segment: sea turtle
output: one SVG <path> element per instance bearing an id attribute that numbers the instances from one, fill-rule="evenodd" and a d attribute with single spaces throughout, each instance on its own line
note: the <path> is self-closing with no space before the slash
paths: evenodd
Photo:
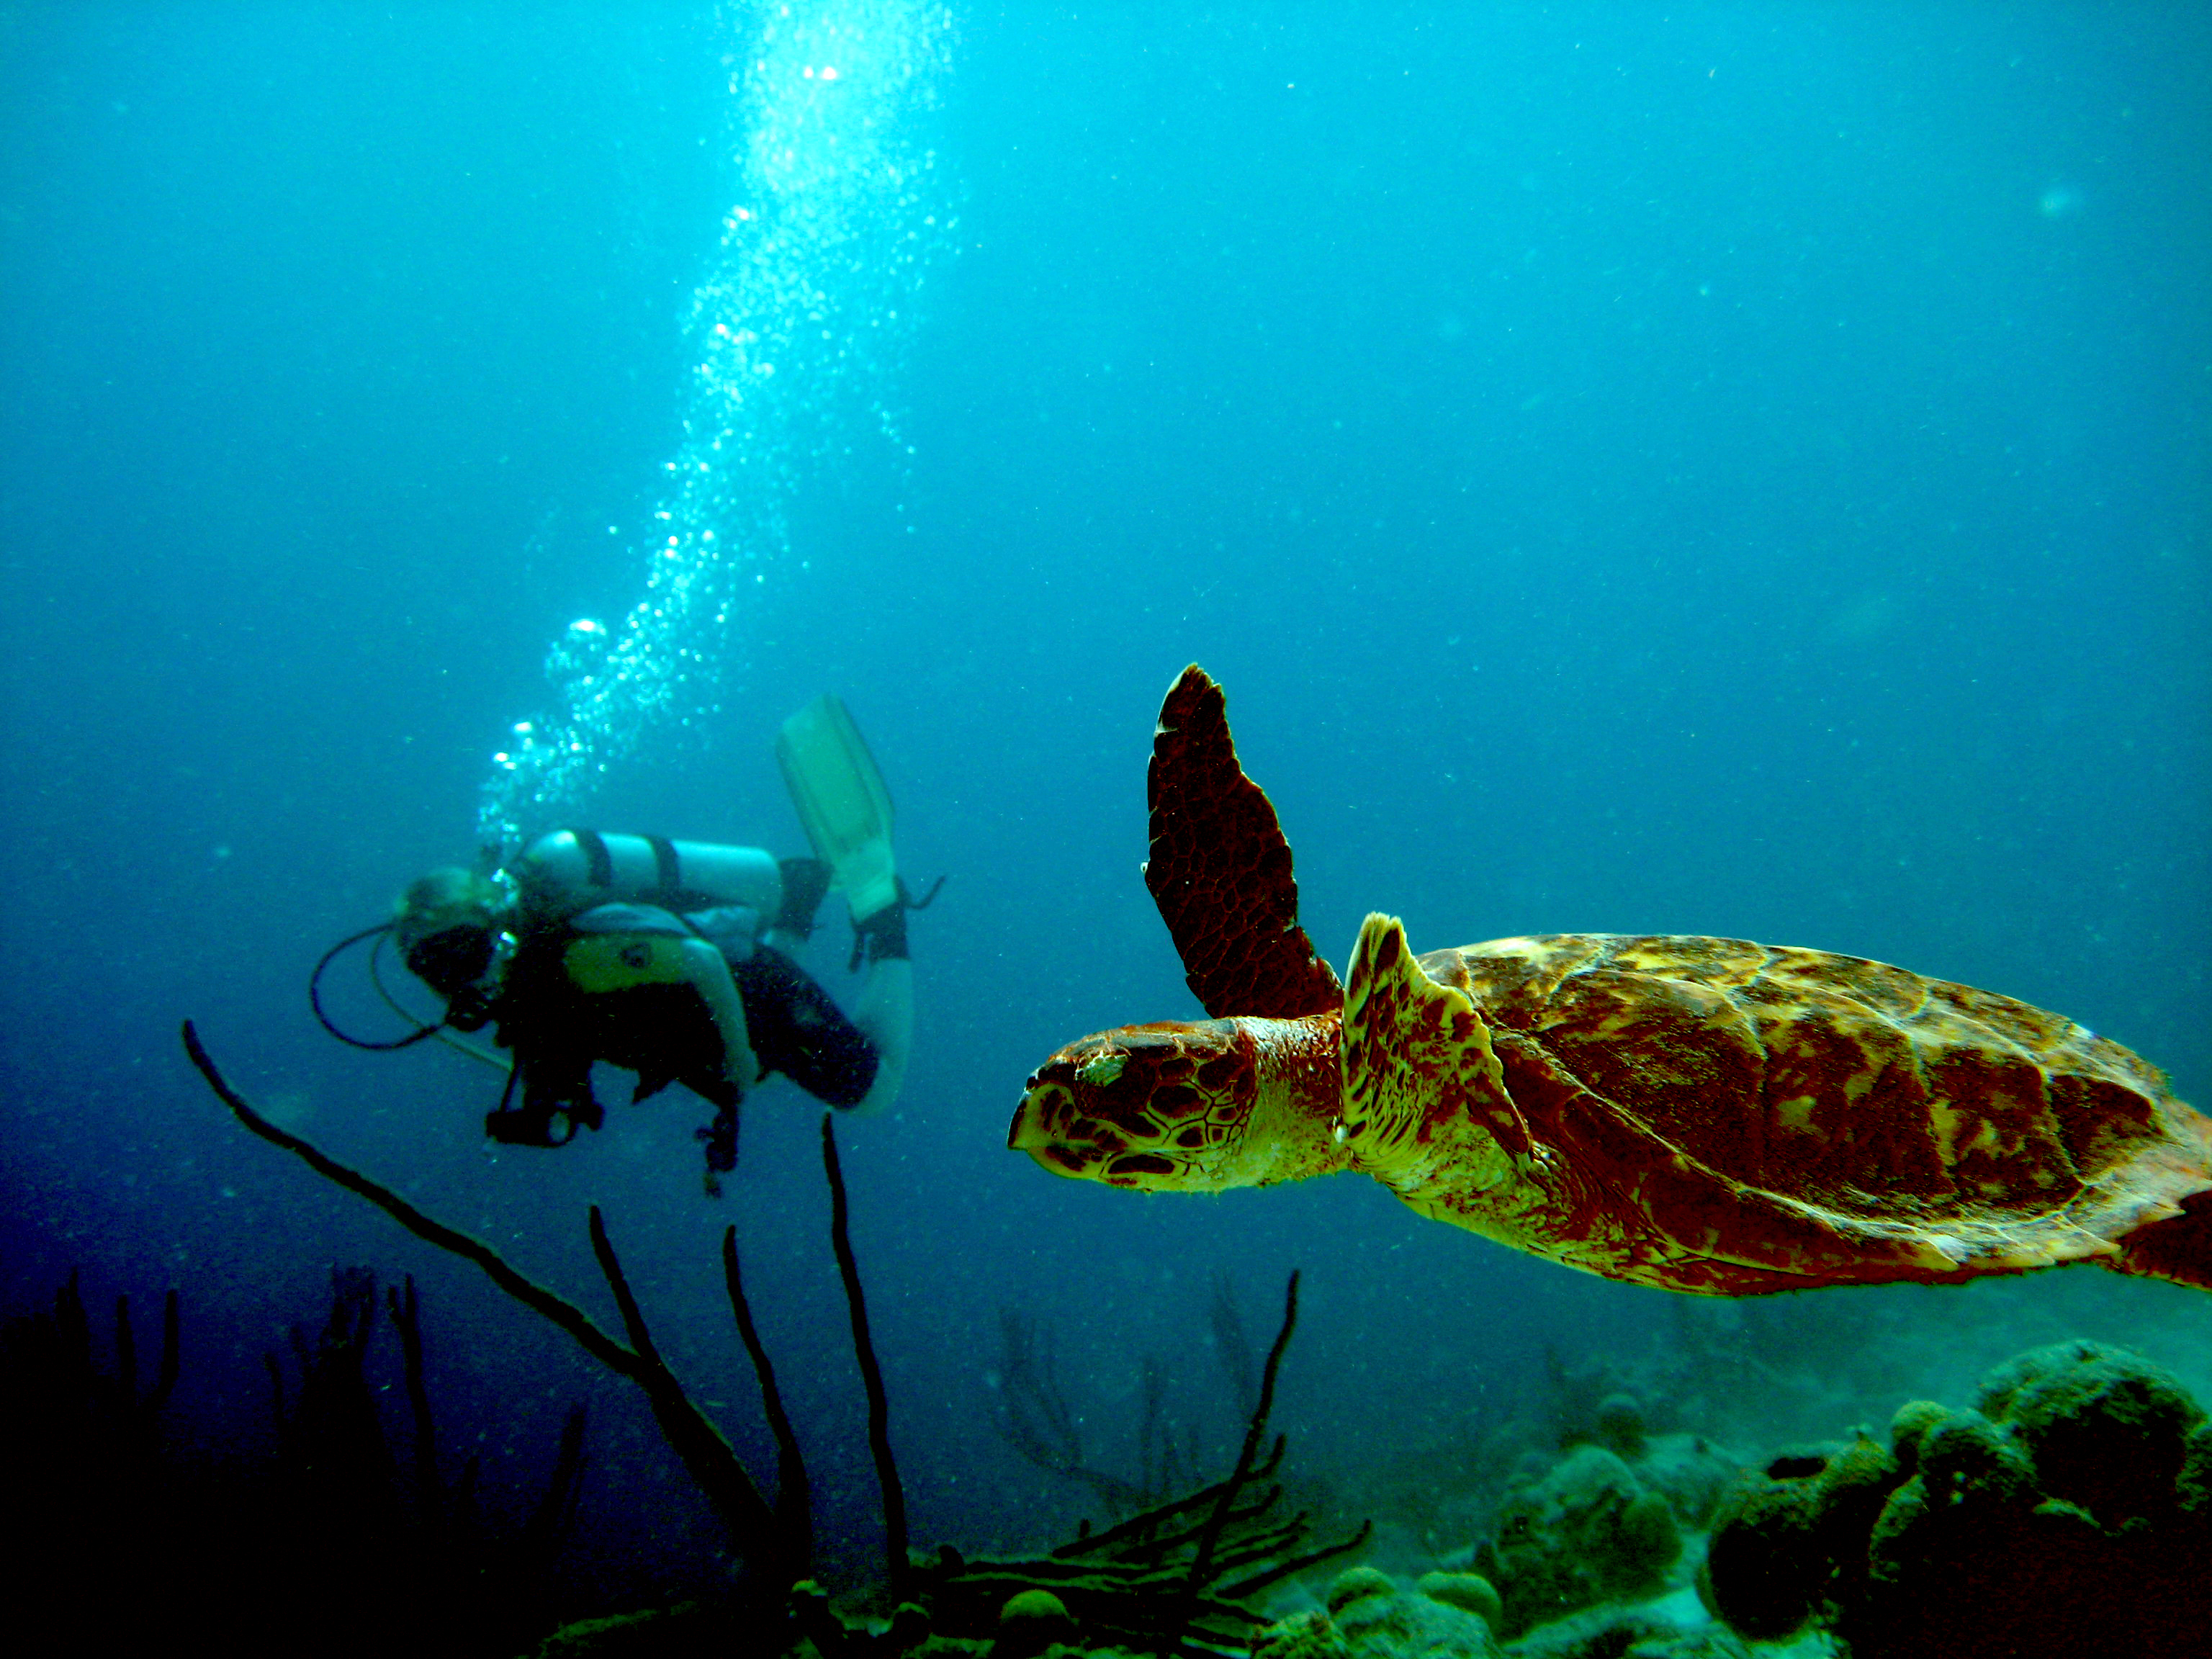
<path id="1" fill-rule="evenodd" d="M 2067 1020 L 2014 1000 L 1856 957 L 1717 938 L 1576 934 L 1510 939 L 1414 957 L 1397 919 L 1367 917 L 1343 988 L 1298 924 L 1291 854 L 1270 803 L 1237 764 L 1220 689 L 1194 665 L 1167 695 L 1150 764 L 1151 855 L 1145 875 L 1210 1021 L 1147 1023 L 1089 1036 L 1062 1048 L 1030 1077 L 1008 1142 L 1055 1174 L 1152 1191 L 1212 1191 L 1357 1170 L 1376 1177 L 1419 1212 L 1583 1271 L 1683 1292 L 1730 1296 L 1884 1280 L 1950 1282 L 2080 1261 L 2212 1288 L 2212 1121 L 2171 1097 L 2156 1067 Z"/>

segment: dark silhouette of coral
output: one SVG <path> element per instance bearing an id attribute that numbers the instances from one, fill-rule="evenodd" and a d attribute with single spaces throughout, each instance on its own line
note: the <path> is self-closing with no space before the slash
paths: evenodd
<path id="1" fill-rule="evenodd" d="M 1308 1514 L 1279 1515 L 1282 1488 L 1270 1484 L 1248 1498 L 1251 1487 L 1270 1481 L 1285 1453 L 1282 1436 L 1262 1458 L 1278 1373 L 1295 1328 L 1298 1276 L 1291 1274 L 1284 1317 L 1263 1371 L 1238 1457 L 1229 1478 L 1095 1534 L 1089 1529 L 1042 1559 L 1015 1561 L 969 1560 L 947 1546 L 931 1565 L 917 1567 L 909 1589 L 916 1605 L 905 1637 L 915 1640 L 924 1634 L 982 1640 L 999 1634 L 1000 1613 L 1016 1597 L 1042 1590 L 1056 1599 L 1076 1639 L 1095 1645 L 1115 1644 L 1141 1652 L 1179 1653 L 1189 1644 L 1242 1643 L 1257 1621 L 1247 1602 L 1261 1590 L 1307 1568 L 1358 1549 L 1371 1533 L 1369 1525 L 1336 1543 L 1301 1552 L 1313 1528 Z"/>
<path id="2" fill-rule="evenodd" d="M 331 1306 L 319 1330 L 291 1333 L 289 1357 L 268 1356 L 274 1451 L 260 1458 L 206 1458 L 173 1434 L 163 1411 L 182 1368 L 179 1296 L 167 1294 L 158 1375 L 142 1394 L 128 1299 L 118 1299 L 112 1370 L 98 1365 L 75 1275 L 57 1295 L 53 1312 L 12 1319 L 0 1332 L 0 1423 L 5 1424 L 9 1507 L 21 1522 L 5 1557 L 11 1653 L 131 1651 L 179 1638 L 240 1656 L 301 1649 L 337 1655 L 412 1652 L 464 1659 L 514 1654 L 568 1614 L 553 1571 L 573 1514 L 584 1442 L 581 1411 L 571 1413 L 546 1489 L 520 1526 L 480 1511 L 471 1466 L 450 1484 L 440 1480 L 418 1303 L 411 1282 L 387 1304 L 400 1344 L 411 1455 L 401 1458 L 378 1405 L 382 1382 L 372 1373 L 384 1311 L 374 1276 L 357 1267 L 334 1274 Z"/>
<path id="3" fill-rule="evenodd" d="M 789 1541 L 787 1547 L 799 1560 L 811 1562 L 813 1551 L 811 1486 L 801 1450 L 776 1384 L 772 1361 L 761 1341 L 744 1290 L 734 1224 L 726 1227 L 721 1249 L 725 1285 L 734 1322 L 754 1370 L 763 1395 L 764 1416 L 779 1450 L 775 1514 L 779 1529 Z"/>
<path id="4" fill-rule="evenodd" d="M 1141 1404 L 1137 1433 L 1136 1479 L 1127 1479 L 1090 1462 L 1080 1424 L 1061 1387 L 1050 1330 L 1016 1310 L 1000 1310 L 1001 1352 L 996 1422 L 1000 1437 L 1034 1466 L 1086 1486 L 1115 1518 L 1123 1517 L 1154 1506 L 1188 1486 L 1199 1463 L 1194 1433 L 1178 1435 L 1178 1425 L 1167 1415 L 1165 1369 L 1150 1355 L 1142 1359 Z M 1251 1402 L 1249 1394 L 1239 1416 L 1249 1418 Z"/>
<path id="5" fill-rule="evenodd" d="M 302 1159 L 319 1174 L 377 1206 L 417 1237 L 475 1264 L 502 1291 L 568 1333 L 594 1358 L 640 1387 L 665 1437 L 729 1530 L 741 1556 L 779 1576 L 779 1589 L 807 1571 L 806 1543 L 782 1526 L 718 1428 L 694 1405 L 656 1348 L 595 1205 L 587 1212 L 592 1250 L 624 1322 L 629 1346 L 609 1337 L 576 1305 L 520 1273 L 483 1243 L 434 1219 L 392 1192 L 269 1121 L 227 1082 L 187 1021 L 181 1033 L 189 1056 L 215 1093 L 250 1132 Z M 763 1391 L 773 1389 L 772 1375 L 763 1372 Z M 732 1275 L 732 1296 L 741 1294 Z"/>
<path id="6" fill-rule="evenodd" d="M 801 1576 L 810 1563 L 804 1464 L 744 1300 L 732 1227 L 722 1241 L 726 1283 L 741 1336 L 756 1367 L 781 1464 L 781 1496 L 771 1509 L 718 1429 L 696 1407 L 659 1354 L 595 1205 L 587 1213 L 592 1249 L 624 1323 L 627 1346 L 605 1334 L 575 1305 L 518 1273 L 487 1245 L 433 1219 L 388 1189 L 269 1122 L 227 1083 L 187 1022 L 182 1034 L 189 1055 L 210 1087 L 246 1128 L 382 1209 L 417 1237 L 473 1262 L 505 1291 L 570 1334 L 586 1352 L 642 1389 L 662 1432 L 774 1595 L 754 1597 L 741 1627 L 729 1608 L 693 1608 L 596 1625 L 549 1639 L 546 1651 L 582 1651 L 631 1638 L 657 1651 L 723 1650 L 739 1628 L 752 1651 L 774 1652 L 803 1638 L 825 1659 L 901 1653 L 931 1636 L 998 1638 L 1010 1603 L 1024 1597 L 1031 1635 L 1064 1627 L 1089 1641 L 1133 1644 L 1159 1654 L 1183 1653 L 1187 1643 L 1241 1639 L 1255 1622 L 1246 1600 L 1288 1576 L 1360 1547 L 1372 1530 L 1301 1553 L 1312 1526 L 1308 1515 L 1279 1516 L 1279 1486 L 1245 1500 L 1247 1488 L 1269 1480 L 1285 1452 L 1282 1437 L 1261 1459 L 1279 1369 L 1297 1324 L 1298 1274 L 1291 1275 L 1282 1323 L 1267 1360 L 1240 1452 L 1228 1480 L 1095 1534 L 1089 1531 L 1042 1560 L 971 1563 L 947 1546 L 932 1564 L 916 1564 L 907 1553 L 904 1499 L 890 1446 L 887 1395 L 874 1352 L 849 1226 L 849 1211 L 830 1118 L 823 1121 L 823 1164 L 832 1200 L 832 1235 L 869 1407 L 869 1438 L 882 1491 L 894 1615 L 886 1631 L 852 1626 L 833 1610 L 822 1587 Z M 360 1420 L 348 1393 L 357 1379 L 373 1285 L 342 1279 L 321 1344 L 298 1344 L 305 1378 L 299 1395 L 335 1422 Z"/>
<path id="7" fill-rule="evenodd" d="M 477 1498 L 477 1464 L 471 1458 L 449 1481 L 441 1472 L 427 1381 L 419 1298 L 410 1277 L 380 1298 L 374 1273 L 359 1267 L 333 1272 L 331 1310 L 313 1340 L 295 1328 L 289 1339 L 298 1382 L 288 1391 L 277 1357 L 268 1357 L 277 1452 L 270 1486 L 277 1505 L 258 1565 L 284 1586 L 276 1601 L 294 1605 L 263 1624 L 270 1646 L 296 1639 L 298 1608 L 344 1606 L 375 1585 L 376 1601 L 331 1638 L 332 1650 L 383 1653 L 399 1644 L 458 1654 L 503 1654 L 542 1632 L 559 1615 L 558 1559 L 573 1521 L 583 1462 L 584 1407 L 569 1410 L 547 1482 L 519 1525 L 487 1516 Z M 410 1455 L 402 1459 L 379 1407 L 381 1387 L 372 1374 L 382 1312 L 399 1338 Z"/>
<path id="8" fill-rule="evenodd" d="M 1218 1368 L 1231 1392 L 1239 1416 L 1249 1419 L 1256 1408 L 1259 1386 L 1258 1370 L 1231 1278 L 1225 1270 L 1217 1269 L 1212 1277 L 1207 1317 L 1212 1351 Z"/>
<path id="9" fill-rule="evenodd" d="M 903 1492 L 889 1438 L 887 1397 L 867 1321 L 863 1289 L 849 1237 L 849 1207 L 836 1149 L 832 1116 L 825 1112 L 821 1127 L 823 1163 L 832 1201 L 832 1243 L 847 1298 L 854 1346 L 868 1407 L 868 1440 L 878 1478 L 884 1522 L 888 1588 L 894 1604 L 902 1599 L 908 1573 L 907 1516 Z"/>
<path id="10" fill-rule="evenodd" d="M 1088 1458 L 1079 1416 L 1069 1405 L 1060 1379 L 1050 1330 L 1016 1309 L 1000 1311 L 1001 1352 L 996 1422 L 1001 1437 L 1036 1467 L 1086 1486 L 1116 1518 L 1152 1508 L 1188 1487 L 1200 1466 L 1197 1431 L 1170 1417 L 1166 1370 L 1154 1356 L 1143 1357 L 1133 1480 L 1098 1467 Z M 1261 1378 L 1229 1276 L 1218 1271 L 1212 1277 L 1206 1313 L 1210 1349 L 1232 1401 L 1237 1422 L 1249 1422 L 1256 1407 Z"/>
<path id="11" fill-rule="evenodd" d="M 165 1301 L 161 1356 L 154 1385 L 140 1392 L 135 1333 L 127 1297 L 115 1303 L 112 1370 L 100 1365 L 76 1273 L 56 1291 L 52 1311 L 17 1316 L 0 1327 L 0 1464 L 4 1464 L 13 1540 L 0 1556 L 0 1593 L 9 1610 L 9 1643 L 15 1651 L 94 1650 L 107 1639 L 127 1640 L 141 1626 L 130 1607 L 94 1587 L 119 1562 L 158 1553 L 174 1515 L 190 1498 L 166 1452 L 163 1407 L 179 1373 L 179 1297 L 172 1291 Z"/>
<path id="12" fill-rule="evenodd" d="M 1116 1515 L 1145 1507 L 1145 1495 L 1140 1486 L 1093 1466 L 1087 1461 L 1081 1427 L 1060 1383 L 1050 1331 L 1016 1310 L 1002 1309 L 1000 1315 L 1001 1335 L 1000 1386 L 995 1418 L 1000 1435 L 1025 1459 L 1041 1469 L 1084 1483 Z"/>

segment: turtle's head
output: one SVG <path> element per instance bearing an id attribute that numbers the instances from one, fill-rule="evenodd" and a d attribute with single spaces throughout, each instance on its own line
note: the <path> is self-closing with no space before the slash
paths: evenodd
<path id="1" fill-rule="evenodd" d="M 1300 1178 L 1349 1164 L 1330 1133 L 1339 1101 L 1338 1016 L 1330 1013 L 1292 1021 L 1243 1018 L 1194 1023 L 1156 1022 L 1088 1036 L 1060 1050 L 1030 1076 L 1007 1141 L 1054 1174 L 1146 1190 L 1209 1191 Z"/>

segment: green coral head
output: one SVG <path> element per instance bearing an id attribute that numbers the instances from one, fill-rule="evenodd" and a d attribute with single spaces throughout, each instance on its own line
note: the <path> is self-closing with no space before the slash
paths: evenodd
<path id="1" fill-rule="evenodd" d="M 1355 1602 L 1372 1597 L 1395 1595 L 1398 1586 L 1389 1576 L 1372 1567 L 1362 1565 L 1346 1569 L 1332 1582 L 1325 1599 L 1326 1605 L 1332 1614 L 1340 1613 Z"/>
<path id="2" fill-rule="evenodd" d="M 1066 1621 L 1070 1618 L 1066 1607 L 1060 1599 L 1049 1589 L 1033 1588 L 1020 1592 L 1009 1599 L 1000 1609 L 1000 1626 L 1034 1621 L 1054 1620 Z"/>
<path id="3" fill-rule="evenodd" d="M 1424 1575 L 1416 1584 L 1419 1592 L 1428 1598 L 1480 1617 L 1495 1631 L 1503 1626 L 1504 1611 L 1501 1595 L 1487 1578 L 1472 1572 L 1432 1572 Z"/>

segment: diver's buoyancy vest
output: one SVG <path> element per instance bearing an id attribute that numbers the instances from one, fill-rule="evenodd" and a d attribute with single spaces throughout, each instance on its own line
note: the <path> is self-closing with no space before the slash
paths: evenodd
<path id="1" fill-rule="evenodd" d="M 592 908 L 571 920 L 561 960 L 570 985 L 591 995 L 624 991 L 647 985 L 682 985 L 692 982 L 685 947 L 694 936 L 676 917 L 657 909 L 618 903 Z"/>
<path id="2" fill-rule="evenodd" d="M 769 918 L 781 913 L 783 878 L 775 858 L 763 849 L 566 829 L 538 837 L 510 866 L 527 906 L 542 912 L 564 914 L 607 902 L 646 903 L 679 913 L 738 904 Z"/>

